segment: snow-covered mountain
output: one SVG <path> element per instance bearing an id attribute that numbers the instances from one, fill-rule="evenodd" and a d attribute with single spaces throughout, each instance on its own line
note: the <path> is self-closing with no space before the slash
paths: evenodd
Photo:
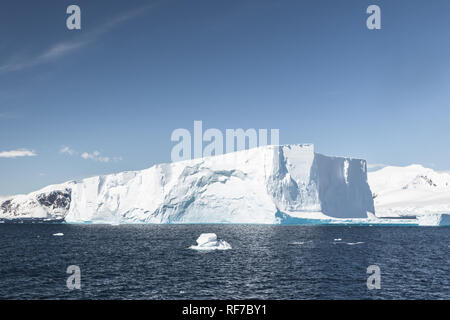
<path id="1" fill-rule="evenodd" d="M 369 183 L 373 193 L 376 216 L 381 217 L 412 216 L 435 215 L 443 213 L 450 213 L 450 173 L 437 172 L 419 165 L 411 165 L 404 167 L 389 166 L 376 171 L 368 173 Z"/>
<path id="2" fill-rule="evenodd" d="M 0 218 L 6 219 L 25 218 L 34 218 L 54 220 L 64 219 L 68 222 L 135 223 L 280 223 L 293 218 L 319 219 L 340 218 L 363 218 L 374 211 L 372 195 L 367 182 L 366 164 L 364 160 L 325 156 L 314 152 L 313 145 L 286 145 L 282 146 L 266 146 L 217 156 L 157 165 L 145 170 L 99 176 L 48 187 L 33 193 L 11 197 L 0 204 Z"/>

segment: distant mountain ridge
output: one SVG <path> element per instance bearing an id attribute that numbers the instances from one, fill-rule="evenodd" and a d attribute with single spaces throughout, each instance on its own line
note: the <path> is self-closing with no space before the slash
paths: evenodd
<path id="1" fill-rule="evenodd" d="M 450 173 L 440 172 L 416 164 L 404 167 L 388 166 L 376 171 L 370 172 L 368 174 L 369 183 L 374 197 L 375 211 L 377 216 L 412 216 L 431 214 L 450 213 Z"/>

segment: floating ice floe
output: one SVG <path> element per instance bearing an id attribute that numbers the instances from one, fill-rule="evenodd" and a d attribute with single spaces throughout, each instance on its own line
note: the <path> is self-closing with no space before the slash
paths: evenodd
<path id="1" fill-rule="evenodd" d="M 352 242 L 354 243 L 350 242 L 345 244 L 350 245 L 355 245 L 362 244 L 365 242 Z"/>
<path id="2" fill-rule="evenodd" d="M 202 233 L 196 241 L 197 245 L 190 246 L 190 249 L 199 250 L 226 250 L 231 249 L 231 245 L 230 244 L 223 240 L 217 240 L 217 235 L 214 233 Z"/>
<path id="3" fill-rule="evenodd" d="M 53 236 L 64 236 L 64 234 L 62 233 L 57 233 L 53 234 Z"/>
<path id="4" fill-rule="evenodd" d="M 353 245 L 357 245 L 365 243 L 363 242 L 342 242 L 342 239 L 335 239 L 333 243 L 334 244 L 340 244 Z"/>
<path id="5" fill-rule="evenodd" d="M 307 241 L 295 241 L 288 244 L 293 245 L 302 245 L 307 243 L 311 243 L 313 241 L 311 240 Z"/>

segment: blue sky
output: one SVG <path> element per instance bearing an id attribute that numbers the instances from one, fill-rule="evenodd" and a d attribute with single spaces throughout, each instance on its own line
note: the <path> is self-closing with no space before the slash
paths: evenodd
<path id="1" fill-rule="evenodd" d="M 447 144 L 450 114 L 450 26 L 448 1 L 392 1 L 364 0 L 328 1 L 243 0 L 141 1 L 40 1 L 8 0 L 0 3 L 0 184 L 0 195 L 29 192 L 49 184 L 100 174 L 147 168 L 156 163 L 170 161 L 172 131 L 177 128 L 192 129 L 194 120 L 202 120 L 204 128 L 279 128 L 281 143 L 314 143 L 318 152 L 366 159 L 371 163 L 402 165 L 418 163 L 440 170 L 450 169 L 450 149 Z M 66 7 L 71 4 L 80 5 L 82 13 L 82 30 L 67 30 L 66 25 Z M 371 3 L 381 6 L 382 30 L 366 29 L 366 9 Z"/>

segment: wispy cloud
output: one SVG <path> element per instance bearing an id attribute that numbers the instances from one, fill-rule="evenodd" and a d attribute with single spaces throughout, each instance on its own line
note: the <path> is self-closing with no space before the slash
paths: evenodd
<path id="1" fill-rule="evenodd" d="M 89 160 L 93 160 L 93 161 L 106 163 L 111 162 L 117 162 L 123 160 L 123 158 L 119 156 L 120 157 L 114 157 L 104 156 L 98 151 L 97 150 L 92 152 L 93 153 L 85 152 L 79 153 L 73 149 L 67 146 L 62 146 L 59 152 L 65 154 L 72 156 L 75 155 L 80 155 L 82 159 Z"/>
<path id="2" fill-rule="evenodd" d="M 70 147 L 65 146 L 61 147 L 60 152 L 61 153 L 62 153 L 70 155 L 74 155 L 76 153 L 75 150 L 71 149 Z"/>
<path id="3" fill-rule="evenodd" d="M 369 163 L 367 165 L 368 170 L 369 169 L 373 169 L 385 167 L 390 165 L 387 164 L 379 163 L 373 163 L 375 164 Z"/>
<path id="4" fill-rule="evenodd" d="M 102 156 L 100 152 L 99 151 L 95 151 L 92 153 L 85 152 L 81 154 L 81 156 L 82 158 L 88 160 L 86 159 L 94 160 L 94 161 L 107 163 L 113 161 L 115 162 L 123 160 L 122 159 L 122 157 L 112 157 L 114 158 Z"/>
<path id="5" fill-rule="evenodd" d="M 35 156 L 37 155 L 35 152 L 35 151 L 27 149 L 15 149 L 17 150 L 4 151 L 0 152 L 0 158 L 8 158 L 27 157 Z"/>
<path id="6" fill-rule="evenodd" d="M 109 21 L 108 21 L 93 31 L 81 34 L 79 38 L 71 41 L 65 41 L 54 44 L 45 50 L 40 54 L 19 59 L 14 58 L 8 62 L 0 65 L 0 74 L 2 74 L 17 71 L 45 63 L 51 62 L 55 59 L 65 56 L 87 45 L 96 41 L 98 37 L 108 32 L 119 25 L 143 13 L 152 7 L 152 5 L 141 7 L 134 9 L 115 17 Z"/>

